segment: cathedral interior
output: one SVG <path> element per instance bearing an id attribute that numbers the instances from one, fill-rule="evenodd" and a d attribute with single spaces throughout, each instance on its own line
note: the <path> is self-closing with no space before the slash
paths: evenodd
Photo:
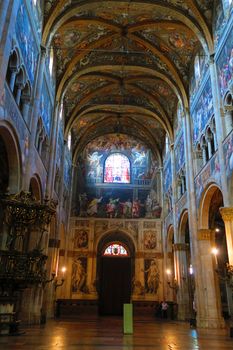
<path id="1" fill-rule="evenodd" d="M 223 329 L 229 325 L 233 335 L 233 0 L 102 0 L 0 0 L 0 265 L 0 336 L 16 333 L 25 325 L 45 324 L 49 319 L 85 316 L 122 316 L 124 304 L 133 304 L 134 315 L 142 314 L 146 317 L 155 317 L 163 300 L 168 304 L 168 317 L 178 321 L 193 322 L 198 329 Z"/>

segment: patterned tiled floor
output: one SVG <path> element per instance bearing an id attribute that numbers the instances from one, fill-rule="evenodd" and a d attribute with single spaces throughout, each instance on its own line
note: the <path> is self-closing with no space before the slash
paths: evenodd
<path id="1" fill-rule="evenodd" d="M 202 329 L 200 330 L 190 329 L 187 323 L 151 320 L 134 321 L 134 331 L 133 335 L 124 335 L 122 331 L 122 318 L 107 318 L 103 317 L 95 320 L 57 321 L 50 321 L 44 326 L 34 326 L 29 328 L 25 328 L 25 334 L 18 336 L 4 336 L 0 337 L 0 350 L 19 350 L 23 349 L 28 350 L 53 350 L 57 349 L 68 350 L 132 350 L 182 350 L 228 350 L 233 349 L 233 338 L 229 338 L 229 330 L 210 330 Z"/>

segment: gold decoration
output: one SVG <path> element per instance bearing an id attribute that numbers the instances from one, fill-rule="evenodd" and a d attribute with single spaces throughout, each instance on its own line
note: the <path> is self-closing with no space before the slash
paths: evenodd
<path id="1" fill-rule="evenodd" d="M 220 213 L 224 221 L 224 222 L 229 221 L 233 221 L 233 207 L 223 207 L 219 208 Z"/>
<path id="2" fill-rule="evenodd" d="M 189 244 L 185 243 L 177 243 L 173 244 L 173 250 L 176 251 L 184 251 L 189 250 Z"/>
<path id="3" fill-rule="evenodd" d="M 197 234 L 197 239 L 200 240 L 208 240 L 210 241 L 212 237 L 213 233 L 213 230 L 209 229 L 200 229 Z"/>

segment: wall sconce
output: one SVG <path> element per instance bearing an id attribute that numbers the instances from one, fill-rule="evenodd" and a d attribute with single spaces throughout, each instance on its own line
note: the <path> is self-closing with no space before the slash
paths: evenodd
<path id="1" fill-rule="evenodd" d="M 56 279 L 54 280 L 54 284 L 55 290 L 59 287 L 63 285 L 65 280 L 64 276 L 67 269 L 65 268 L 67 267 L 62 267 L 61 271 L 62 275 L 61 282 L 58 282 L 58 279 Z"/>
<path id="2" fill-rule="evenodd" d="M 44 280 L 42 283 L 43 288 L 44 288 L 46 284 L 52 282 L 54 279 L 56 274 L 55 273 L 54 271 L 51 275 L 51 278 L 47 280 Z"/>
<path id="3" fill-rule="evenodd" d="M 217 266 L 218 265 L 217 256 L 219 251 L 218 250 L 216 247 L 213 247 L 211 251 L 211 252 L 213 255 L 215 259 L 215 265 Z"/>
<path id="4" fill-rule="evenodd" d="M 167 283 L 169 287 L 170 288 L 172 289 L 177 293 L 179 287 L 178 286 L 177 280 L 175 279 L 174 278 L 173 283 L 169 281 L 167 281 Z M 171 274 L 171 271 L 172 270 L 168 269 L 166 271 L 168 278 Z"/>

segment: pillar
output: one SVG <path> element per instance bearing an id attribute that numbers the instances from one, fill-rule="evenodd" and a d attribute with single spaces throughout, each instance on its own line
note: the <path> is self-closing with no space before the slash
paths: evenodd
<path id="1" fill-rule="evenodd" d="M 215 119 L 216 129 L 216 135 L 218 146 L 218 151 L 220 171 L 222 188 L 223 195 L 224 201 L 224 205 L 227 206 L 229 205 L 230 201 L 229 195 L 227 187 L 226 167 L 223 146 L 224 135 L 223 128 L 223 119 L 221 113 L 221 107 L 220 96 L 219 85 L 217 77 L 217 70 L 214 55 L 210 55 L 210 74 L 212 90 L 213 98 L 213 103 Z"/>
<path id="2" fill-rule="evenodd" d="M 31 130 L 29 141 L 29 153 L 27 162 L 26 166 L 26 170 L 23 179 L 23 185 L 22 187 L 26 190 L 28 190 L 30 181 L 32 165 L 34 163 L 35 151 L 35 142 L 37 127 L 38 120 L 40 107 L 40 101 L 43 81 L 45 64 L 46 54 L 46 48 L 43 46 L 41 46 L 41 49 L 39 62 L 37 68 L 37 73 L 35 93 L 34 97 L 31 102 L 32 103 L 31 118 L 31 125 L 30 132 Z"/>
<path id="3" fill-rule="evenodd" d="M 199 306 L 197 312 L 197 322 L 198 326 L 208 328 L 224 328 L 225 324 L 222 316 L 221 315 L 221 308 L 220 293 L 217 273 L 215 271 L 216 267 L 216 263 L 214 257 L 211 253 L 213 237 L 213 231 L 209 229 L 200 229 L 198 232 L 198 238 L 199 258 L 202 268 L 202 285 L 198 287 L 203 289 L 204 294 L 204 298 L 200 301 Z"/>
<path id="4" fill-rule="evenodd" d="M 225 133 L 226 137 L 232 130 L 233 124 L 233 110 L 231 109 L 226 109 L 225 112 L 224 116 L 225 122 Z"/>
<path id="5" fill-rule="evenodd" d="M 202 267 L 201 262 L 199 258 L 199 249 L 197 237 L 197 213 L 195 192 L 194 179 L 193 157 L 192 140 L 191 123 L 191 119 L 188 108 L 186 108 L 184 117 L 183 118 L 184 142 L 185 148 L 185 155 L 186 163 L 185 161 L 186 170 L 187 188 L 188 210 L 189 223 L 190 239 L 190 245 L 191 263 L 193 267 L 194 273 L 195 285 L 196 285 L 194 297 L 196 307 L 198 314 L 201 309 L 203 305 L 203 300 L 205 300 L 204 292 L 202 286 Z M 199 323 L 198 326 L 203 327 L 207 327 L 209 326 L 203 323 Z"/>
<path id="6" fill-rule="evenodd" d="M 181 320 L 186 320 L 190 318 L 190 299 L 188 285 L 188 277 L 187 254 L 188 249 L 189 251 L 189 247 L 190 246 L 185 243 L 177 243 L 173 245 L 173 246 L 176 263 L 176 269 L 177 267 L 176 276 L 177 282 L 179 287 L 177 291 L 178 314 L 178 319 Z"/>
<path id="7" fill-rule="evenodd" d="M 227 246 L 229 263 L 231 265 L 233 265 L 233 207 L 223 207 L 219 209 L 225 225 L 225 230 Z"/>
<path id="8" fill-rule="evenodd" d="M 56 161 L 56 151 L 58 139 L 58 133 L 59 127 L 58 129 L 59 120 L 60 106 L 59 102 L 56 102 L 54 110 L 53 120 L 52 124 L 51 133 L 50 143 L 49 158 L 49 164 L 47 180 L 46 187 L 46 197 L 47 195 L 50 199 L 51 198 L 53 194 L 54 184 L 55 171 Z"/>

